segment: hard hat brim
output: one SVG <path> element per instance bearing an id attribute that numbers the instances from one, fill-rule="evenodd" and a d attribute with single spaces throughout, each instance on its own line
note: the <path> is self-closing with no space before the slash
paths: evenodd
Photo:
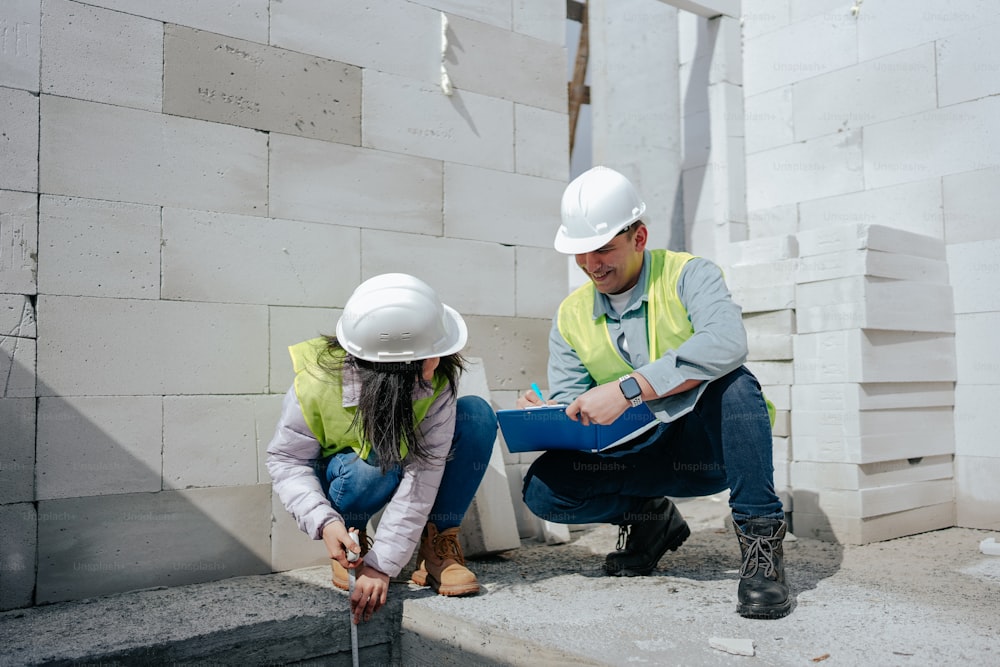
<path id="1" fill-rule="evenodd" d="M 612 229 L 604 234 L 597 236 L 590 236 L 583 238 L 573 238 L 565 234 L 562 227 L 558 230 L 554 240 L 554 249 L 560 253 L 573 255 L 591 252 L 603 247 L 623 229 L 634 222 L 634 219 L 630 221 Z"/>
<path id="2" fill-rule="evenodd" d="M 435 357 L 442 357 L 457 353 L 465 347 L 468 339 L 468 331 L 466 323 L 460 314 L 454 308 L 442 303 L 444 318 L 445 336 L 436 341 L 432 349 L 426 352 L 403 355 L 397 354 L 368 353 L 356 346 L 350 344 L 344 332 L 342 316 L 338 322 L 336 328 L 337 337 L 343 347 L 353 356 L 368 361 L 385 363 L 394 362 L 417 361 Z"/>

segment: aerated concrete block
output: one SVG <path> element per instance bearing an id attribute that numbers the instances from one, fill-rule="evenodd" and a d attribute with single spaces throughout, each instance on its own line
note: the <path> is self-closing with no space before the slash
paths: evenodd
<path id="1" fill-rule="evenodd" d="M 440 76 L 441 60 L 441 12 L 413 3 L 400 4 L 391 0 L 376 0 L 363 5 L 347 0 L 301 0 L 297 2 L 270 3 L 270 44 L 277 46 L 358 66 L 372 72 L 389 72 L 425 82 L 437 82 Z M 267 39 L 255 40 L 265 44 Z M 367 38 L 376 34 L 378 39 Z"/>
<path id="2" fill-rule="evenodd" d="M 944 238 L 944 217 L 942 213 L 942 194 L 939 179 L 920 181 L 844 194 L 816 200 L 799 202 L 798 207 L 798 230 L 803 231 L 829 228 L 835 226 L 854 224 L 877 224 L 939 239 Z M 889 247 L 884 249 L 895 253 L 895 248 Z"/>
<path id="3" fill-rule="evenodd" d="M 36 528 L 38 517 L 34 504 L 29 502 L 0 505 L 0 611 L 30 606 L 34 603 L 33 596 L 35 583 L 37 547 Z"/>
<path id="4" fill-rule="evenodd" d="M 288 349 L 291 345 L 323 335 L 334 335 L 336 326 L 342 312 L 340 308 L 303 308 L 271 306 L 269 310 L 269 388 L 269 392 L 283 395 L 291 386 L 294 380 L 294 374 Z M 349 283 L 355 285 L 360 284 L 360 278 L 356 278 Z M 272 433 L 267 433 L 268 440 Z"/>
<path id="5" fill-rule="evenodd" d="M 248 486 L 258 483 L 256 426 L 252 396 L 164 396 L 163 401 L 163 489 L 173 489 L 218 486 Z"/>
<path id="6" fill-rule="evenodd" d="M 1000 397 L 1000 384 L 979 385 L 960 383 L 955 388 L 955 408 L 954 417 L 955 423 L 956 455 L 980 457 L 1000 456 L 1000 447 L 997 443 L 997 435 L 1000 431 L 1000 412 L 997 408 Z"/>
<path id="7" fill-rule="evenodd" d="M 532 318 L 553 318 L 563 297 L 569 292 L 566 267 L 566 257 L 558 253 L 553 248 L 537 248 L 523 246 L 516 248 L 516 312 L 519 317 Z M 539 289 L 540 285 L 550 286 L 550 289 Z"/>
<path id="8" fill-rule="evenodd" d="M 368 277 L 389 271 L 401 271 L 417 276 L 435 288 L 443 302 L 456 309 L 465 316 L 475 314 L 514 315 L 516 302 L 513 287 L 515 283 L 515 248 L 498 244 L 445 237 L 437 238 L 420 235 L 367 230 L 362 230 L 362 276 Z"/>
<path id="9" fill-rule="evenodd" d="M 487 375 L 487 383 L 491 390 L 507 390 L 523 392 L 529 388 L 532 381 L 545 381 L 534 373 L 544 373 L 548 357 L 548 337 L 551 327 L 551 318 L 515 318 L 476 316 L 465 316 L 469 331 L 469 344 L 463 354 L 482 358 Z"/>
<path id="10" fill-rule="evenodd" d="M 164 29 L 163 60 L 163 109 L 164 113 L 359 146 L 361 138 L 361 69 L 355 66 L 221 35 L 167 24 Z"/>
<path id="11" fill-rule="evenodd" d="M 1000 98 L 991 96 L 980 99 L 956 104 L 907 117 L 867 126 L 864 130 L 864 155 L 862 172 L 866 187 L 877 188 L 895 184 L 918 181 L 979 169 L 986 165 L 995 165 L 1000 143 L 1000 138 L 990 131 L 1000 111 Z"/>
<path id="12" fill-rule="evenodd" d="M 226 0 L 208 3 L 197 0 L 183 0 L 165 3 L 160 0 L 88 0 L 87 4 L 121 11 L 138 16 L 157 19 L 166 23 L 177 24 L 264 43 L 268 42 L 268 0 Z"/>
<path id="13" fill-rule="evenodd" d="M 514 108 L 515 116 L 515 169 L 517 173 L 560 181 L 564 183 L 568 181 L 569 173 L 569 165 L 566 156 L 568 149 L 568 118 L 566 113 L 559 111 L 552 111 L 523 104 L 516 104 Z"/>
<path id="14" fill-rule="evenodd" d="M 956 344 L 957 376 L 958 382 L 973 385 L 1000 385 L 1000 351 L 994 339 L 996 333 L 1000 328 L 1000 312 L 965 314 L 956 316 Z"/>
<path id="15" fill-rule="evenodd" d="M 37 603 L 44 603 L 110 594 L 157 586 L 174 586 L 246 575 L 263 574 L 270 571 L 270 484 L 245 487 L 214 488 L 98 496 L 39 501 Z"/>
<path id="16" fill-rule="evenodd" d="M 918 282 L 872 278 L 865 276 L 846 277 L 796 285 L 796 313 L 798 333 L 805 334 L 812 332 L 855 329 L 937 332 L 954 332 L 954 311 L 951 287 L 946 284 L 923 284 Z"/>
<path id="17" fill-rule="evenodd" d="M 0 377 L 4 380 L 0 388 L 0 398 L 33 398 L 36 394 L 36 368 L 37 346 L 35 339 L 12 336 L 0 335 Z"/>
<path id="18" fill-rule="evenodd" d="M 795 311 L 791 309 L 779 310 L 748 314 L 743 316 L 743 324 L 749 334 L 768 336 L 773 335 L 790 335 L 795 333 Z"/>
<path id="19" fill-rule="evenodd" d="M 791 360 L 793 356 L 793 347 L 792 334 L 758 334 L 748 332 L 748 343 L 749 349 L 748 360 L 753 362 L 767 360 Z"/>
<path id="20" fill-rule="evenodd" d="M 955 526 L 956 509 L 954 500 L 933 505 L 867 518 L 848 517 L 824 513 L 809 512 L 799 509 L 800 498 L 806 491 L 795 491 L 795 510 L 793 517 L 793 527 L 796 535 L 835 543 L 861 545 Z"/>
<path id="21" fill-rule="evenodd" d="M 34 398 L 0 398 L 0 424 L 4 425 L 0 433 L 0 505 L 15 503 L 31 503 L 35 498 L 34 480 L 35 476 L 35 446 L 36 402 Z"/>
<path id="22" fill-rule="evenodd" d="M 790 261 L 798 256 L 798 245 L 796 237 L 792 235 L 787 235 L 739 242 L 733 243 L 732 263 L 734 267 L 742 265 L 772 265 L 779 262 L 779 276 L 782 269 L 789 270 L 795 265 Z M 778 284 L 774 282 L 770 284 Z"/>
<path id="23" fill-rule="evenodd" d="M 1000 311 L 1000 290 L 996 289 L 1000 276 L 1000 239 L 949 245 L 947 250 L 950 279 L 954 292 L 956 314 L 992 312 Z"/>
<path id="24" fill-rule="evenodd" d="M 541 41 L 509 30 L 459 16 L 448 15 L 447 34 L 448 44 L 443 63 L 455 88 L 563 113 L 567 104 L 567 87 L 565 82 L 566 50 L 564 46 Z M 500 62 L 505 72 L 505 76 L 495 76 Z"/>
<path id="25" fill-rule="evenodd" d="M 816 413 L 795 409 L 792 414 L 792 434 L 795 444 L 795 459 L 800 461 L 868 463 L 955 453 L 954 419 L 950 408 L 924 408 L 909 410 L 866 411 L 850 414 L 824 412 Z"/>
<path id="26" fill-rule="evenodd" d="M 1000 93 L 997 75 L 1000 70 L 1000 54 L 996 51 L 992 39 L 1000 25 L 993 16 L 993 21 L 987 22 L 973 30 L 952 35 L 935 42 L 936 52 L 936 73 L 938 105 L 945 106 L 981 98 Z"/>
<path id="27" fill-rule="evenodd" d="M 356 284 L 337 277 L 356 276 L 360 271 L 360 230 L 332 225 L 167 208 L 163 209 L 162 298 L 189 301 L 271 304 L 328 307 L 345 303 Z M 332 248 L 337 248 L 336 275 L 331 272 L 329 254 Z"/>
<path id="28" fill-rule="evenodd" d="M 799 262 L 796 258 L 772 261 L 763 260 L 756 263 L 747 263 L 743 261 L 745 257 L 753 255 L 754 247 L 760 248 L 764 241 L 745 241 L 737 244 L 741 247 L 737 255 L 737 262 L 742 262 L 726 269 L 725 274 L 727 282 L 730 286 L 741 285 L 756 287 L 783 286 L 795 282 L 796 269 Z"/>
<path id="29" fill-rule="evenodd" d="M 34 314 L 34 308 L 31 300 L 28 296 L 20 294 L 0 294 L 0 335 L 24 338 L 36 338 L 37 330 Z"/>
<path id="30" fill-rule="evenodd" d="M 948 285 L 948 267 L 946 261 L 902 254 L 868 250 L 856 250 L 818 255 L 800 258 L 794 280 L 801 284 L 857 276 L 863 276 L 912 281 L 940 285 Z"/>
<path id="31" fill-rule="evenodd" d="M 936 76 L 934 46 L 931 42 L 917 47 L 803 80 L 793 85 L 795 139 L 800 141 L 824 135 L 861 128 L 878 122 L 910 115 L 936 108 L 938 102 L 935 87 Z"/>
<path id="32" fill-rule="evenodd" d="M 257 470 L 256 482 L 264 484 L 272 482 L 271 478 L 266 466 L 267 455 L 266 450 L 274 435 L 281 411 L 284 394 L 253 395 L 252 399 L 254 415 Z"/>
<path id="33" fill-rule="evenodd" d="M 796 235 L 800 257 L 859 250 L 875 250 L 891 253 L 941 260 L 946 258 L 944 240 L 878 224 L 860 223 L 853 223 L 803 231 Z"/>
<path id="34" fill-rule="evenodd" d="M 271 554 L 270 565 L 272 571 L 278 572 L 320 565 L 329 565 L 330 557 L 323 540 L 314 540 L 299 529 L 293 517 L 283 506 L 276 494 L 272 494 L 270 537 L 271 541 Z"/>
<path id="35" fill-rule="evenodd" d="M 955 405 L 955 385 L 951 382 L 905 382 L 897 383 L 888 382 L 884 383 L 864 383 L 797 384 L 790 389 L 796 410 L 852 413 L 864 410 L 875 410 L 951 406 Z"/>
<path id="36" fill-rule="evenodd" d="M 103 396 L 95 397 L 76 396 L 72 397 L 41 397 L 38 402 L 36 482 L 38 500 L 128 493 L 161 491 L 161 452 L 163 448 L 162 398 L 158 396 Z M 205 440 L 196 440 L 198 446 L 210 451 Z"/>
<path id="37" fill-rule="evenodd" d="M 268 196 L 271 215 L 281 218 L 318 222 L 369 229 L 378 229 L 442 236 L 443 170 L 439 161 L 272 133 L 270 141 Z M 392 183 L 392 196 L 387 196 L 386 183 Z"/>
<path id="38" fill-rule="evenodd" d="M 855 490 L 831 489 L 807 489 L 812 492 L 796 498 L 796 510 L 809 514 L 824 514 L 846 518 L 867 518 L 896 513 L 918 508 L 953 502 L 955 493 L 954 480 L 949 478 Z"/>
<path id="39" fill-rule="evenodd" d="M 729 286 L 733 301 L 741 307 L 744 314 L 752 314 L 795 309 L 795 283 L 781 286 L 757 287 Z"/>
<path id="40" fill-rule="evenodd" d="M 514 246 L 529 246 L 551 250 L 553 237 L 560 224 L 558 212 L 551 203 L 560 200 L 566 186 L 565 182 L 456 164 L 446 164 L 444 172 L 444 231 L 449 237 L 490 242 Z"/>
<path id="41" fill-rule="evenodd" d="M 515 31 L 543 40 L 565 46 L 566 42 L 566 8 L 565 3 L 558 0 L 513 0 L 513 19 L 512 24 Z"/>
<path id="42" fill-rule="evenodd" d="M 746 97 L 744 114 L 747 154 L 753 153 L 794 143 L 793 106 L 792 86 L 784 86 L 751 96 Z"/>
<path id="43" fill-rule="evenodd" d="M 39 242 L 44 260 L 38 268 L 39 290 L 45 294 L 146 299 L 160 298 L 161 213 L 159 207 L 154 206 L 43 195 L 40 200 L 38 226 Z"/>
<path id="44" fill-rule="evenodd" d="M 852 329 L 848 330 L 795 335 L 794 343 L 794 371 L 796 384 L 895 382 L 930 382 L 955 381 L 954 334 L 885 331 Z"/>
<path id="45" fill-rule="evenodd" d="M 41 142 L 37 154 L 40 166 L 39 183 L 42 191 L 53 194 L 247 214 L 264 215 L 267 211 L 267 135 L 244 128 L 53 96 L 43 96 L 41 103 Z M 93 168 L 94 155 L 102 155 L 102 169 Z"/>
<path id="46" fill-rule="evenodd" d="M 755 94 L 852 65 L 858 62 L 856 42 L 857 38 L 857 21 L 832 21 L 826 16 L 817 16 L 788 26 L 783 29 L 749 39 L 744 43 L 744 84 L 748 94 Z"/>
<path id="47" fill-rule="evenodd" d="M 39 320 L 48 323 L 40 332 L 38 361 L 39 395 L 96 395 L 233 394 L 262 392 L 267 384 L 267 307 L 231 304 L 41 296 L 38 304 Z"/>
<path id="48" fill-rule="evenodd" d="M 41 89 L 43 93 L 161 112 L 164 53 L 163 44 L 163 25 L 160 21 L 141 18 L 132 13 L 113 11 L 66 0 L 45 0 L 43 4 L 41 48 L 46 57 L 42 60 Z"/>
<path id="49" fill-rule="evenodd" d="M 36 277 L 38 266 L 38 210 L 37 197 L 34 193 L 6 191 L 0 190 L 0 292 L 10 294 L 33 295 L 37 292 Z M 0 142 L 6 141 L 7 137 L 0 136 Z M 4 166 L 0 165 L 0 181 Z M 0 89 L 0 98 L 4 94 Z"/>
<path id="50" fill-rule="evenodd" d="M 977 241 L 988 241 L 996 238 L 995 218 L 991 213 L 1000 207 L 1000 188 L 994 187 L 997 179 L 997 174 L 995 168 L 985 168 L 959 174 L 947 175 L 942 179 L 944 232 L 943 236 L 948 244 L 958 244 Z"/>
<path id="51" fill-rule="evenodd" d="M 30 192 L 38 192 L 39 108 L 39 100 L 38 96 L 26 91 L 0 87 L 0 146 L 3 150 L 4 159 L 0 161 L 0 190 L 14 190 Z"/>
<path id="52" fill-rule="evenodd" d="M 1000 487 L 996 482 L 1000 473 L 1000 455 L 984 457 L 972 456 L 955 456 L 957 526 L 997 531 L 1000 530 Z"/>
<path id="53" fill-rule="evenodd" d="M 762 385 L 762 391 L 766 398 L 772 402 L 777 410 L 790 410 L 792 405 L 791 398 L 791 387 L 788 385 Z"/>
<path id="54" fill-rule="evenodd" d="M 746 364 L 747 368 L 755 375 L 762 386 L 771 385 L 789 385 L 793 384 L 793 367 L 791 361 L 753 361 Z"/>
<path id="55" fill-rule="evenodd" d="M 866 184 L 863 175 L 862 133 L 857 130 L 817 138 L 748 155 L 746 168 L 747 178 L 747 207 L 751 210 L 772 208 L 801 201 L 834 196 L 863 190 Z M 867 131 L 864 144 L 867 151 Z"/>
<path id="56" fill-rule="evenodd" d="M 9 0 L 0 7 L 0 22 L 4 27 L 4 38 L 0 48 L 0 87 L 16 88 L 34 92 L 39 91 L 40 49 L 40 0 Z"/>
<path id="57" fill-rule="evenodd" d="M 519 548 L 520 540 L 502 453 L 499 436 L 495 441 L 485 474 L 461 525 L 461 538 L 465 555 L 472 556 L 489 554 Z M 458 396 L 477 395 L 490 403 L 490 393 L 486 372 L 481 359 L 468 356 L 469 366 L 459 382 Z"/>
<path id="58" fill-rule="evenodd" d="M 949 454 L 935 456 L 921 457 L 863 464 L 830 462 L 793 461 L 791 465 L 792 482 L 796 488 L 811 489 L 834 489 L 851 490 L 872 489 L 935 480 L 951 479 L 955 477 L 954 457 Z"/>
<path id="59" fill-rule="evenodd" d="M 367 148 L 430 158 L 506 171 L 514 170 L 514 102 L 455 88 L 450 96 L 444 94 L 438 86 L 428 82 L 365 69 L 363 77 L 363 97 L 364 119 L 362 143 Z"/>
<path id="60" fill-rule="evenodd" d="M 752 210 L 747 212 L 748 224 L 748 240 L 758 240 L 769 237 L 792 235 L 798 230 L 798 208 L 795 203 L 771 208 Z"/>

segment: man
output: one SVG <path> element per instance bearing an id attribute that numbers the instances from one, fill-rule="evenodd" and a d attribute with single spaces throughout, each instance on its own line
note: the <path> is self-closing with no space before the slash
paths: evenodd
<path id="1" fill-rule="evenodd" d="M 784 575 L 782 541 L 787 529 L 781 502 L 774 492 L 770 409 L 755 378 L 743 365 L 748 352 L 741 308 L 733 302 L 720 269 L 713 262 L 684 253 L 647 249 L 648 231 L 642 219 L 646 207 L 630 181 L 617 172 L 599 165 L 573 180 L 564 191 L 561 210 L 562 223 L 554 242 L 556 251 L 572 255 L 590 280 L 562 301 L 550 332 L 549 402 L 568 404 L 567 415 L 586 424 L 609 424 L 631 406 L 645 402 L 661 423 L 622 448 L 606 454 L 549 450 L 536 460 L 526 474 L 523 491 L 525 504 L 542 519 L 572 524 L 607 522 L 620 525 L 618 550 L 607 555 L 603 570 L 613 576 L 649 575 L 665 552 L 679 548 L 691 531 L 670 498 L 711 495 L 728 488 L 734 526 L 742 554 L 737 612 L 748 618 L 781 618 L 792 607 Z M 541 404 L 541 398 L 529 391 L 518 400 L 519 407 Z"/>

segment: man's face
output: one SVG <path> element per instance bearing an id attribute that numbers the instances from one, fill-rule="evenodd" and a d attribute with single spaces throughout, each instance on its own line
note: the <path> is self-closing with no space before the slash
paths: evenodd
<path id="1" fill-rule="evenodd" d="M 606 294 L 617 294 L 631 289 L 636 283 L 641 272 L 643 257 L 647 236 L 647 229 L 640 223 L 634 223 L 635 230 L 631 233 L 618 234 L 602 247 L 590 252 L 575 255 L 576 263 L 589 277 L 599 292 Z"/>

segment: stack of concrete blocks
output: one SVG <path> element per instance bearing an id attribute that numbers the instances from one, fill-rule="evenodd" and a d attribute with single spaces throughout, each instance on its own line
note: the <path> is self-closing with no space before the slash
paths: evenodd
<path id="1" fill-rule="evenodd" d="M 800 258 L 796 274 L 797 332 L 795 342 L 792 430 L 794 445 L 791 478 L 795 496 L 794 529 L 799 534 L 853 544 L 862 544 L 955 525 L 953 457 L 954 451 L 954 311 L 943 240 L 874 224 L 848 224 L 798 233 Z"/>
<path id="2" fill-rule="evenodd" d="M 741 306 L 748 339 L 749 354 L 746 365 L 758 378 L 765 396 L 775 407 L 775 419 L 772 429 L 772 454 L 775 489 L 782 501 L 785 511 L 790 514 L 794 509 L 789 475 L 792 458 L 792 443 L 790 426 L 791 392 L 793 381 L 793 338 L 796 331 L 796 300 L 794 280 L 798 259 L 797 241 L 793 235 L 776 235 L 732 244 L 732 256 L 735 263 L 725 270 L 726 278 L 735 302 Z"/>
<path id="3" fill-rule="evenodd" d="M 565 5 L 560 2 L 385 2 L 233 0 L 197 4 L 107 0 L 11 0 L 0 3 L 0 367 L 0 606 L 6 608 L 287 569 L 323 561 L 323 547 L 300 534 L 273 496 L 263 457 L 292 375 L 286 346 L 332 330 L 345 300 L 361 280 L 385 271 L 410 271 L 433 285 L 470 325 L 469 356 L 481 359 L 491 391 L 526 386 L 527 369 L 544 368 L 546 335 L 566 277 L 550 242 L 566 177 Z"/>

